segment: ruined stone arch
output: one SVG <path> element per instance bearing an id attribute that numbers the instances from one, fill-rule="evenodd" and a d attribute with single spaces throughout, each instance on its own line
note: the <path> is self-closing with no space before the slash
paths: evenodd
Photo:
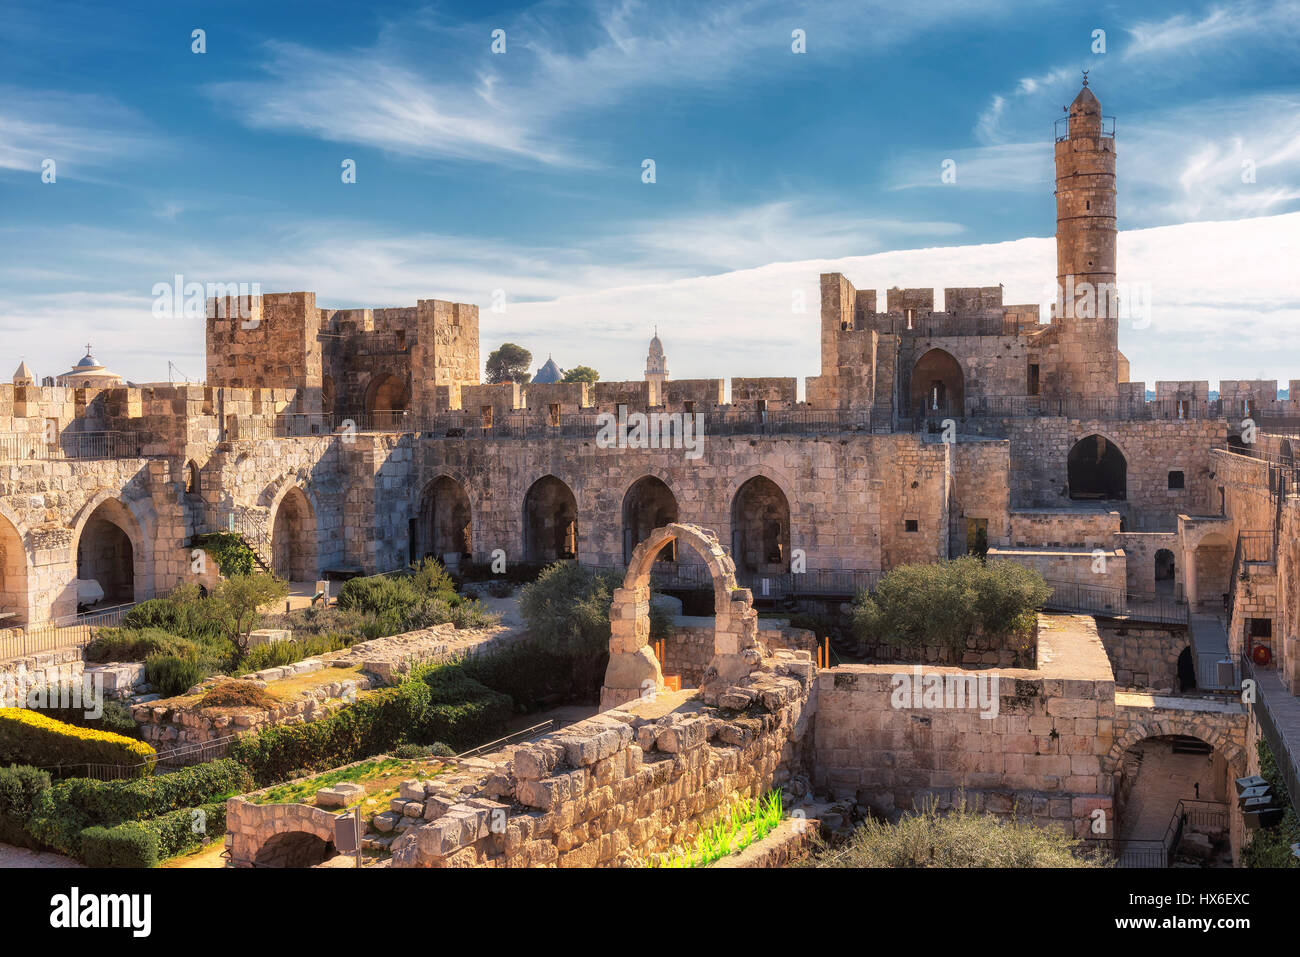
<path id="1" fill-rule="evenodd" d="M 267 530 L 272 569 L 275 575 L 291 582 L 315 581 L 319 573 L 318 504 L 305 488 L 290 477 L 284 477 L 275 484 L 268 513 Z"/>
<path id="2" fill-rule="evenodd" d="M 578 557 L 580 543 L 576 494 L 568 484 L 549 472 L 532 483 L 524 496 L 522 513 L 524 554 L 527 562 L 550 562 Z"/>
<path id="3" fill-rule="evenodd" d="M 415 508 L 416 522 L 413 560 L 419 563 L 429 554 L 443 562 L 445 554 L 453 554 L 468 559 L 473 555 L 473 517 L 475 509 L 465 482 L 456 476 L 443 472 L 424 484 Z"/>
<path id="4" fill-rule="evenodd" d="M 1102 764 L 1103 772 L 1113 774 L 1119 771 L 1122 759 L 1126 751 L 1148 738 L 1182 736 L 1199 739 L 1222 755 L 1230 768 L 1245 772 L 1245 748 L 1231 733 L 1203 718 L 1199 720 L 1195 716 L 1181 717 L 1166 715 L 1158 718 L 1131 723 L 1122 733 L 1117 735 Z"/>
<path id="5" fill-rule="evenodd" d="M 133 503 L 124 500 L 116 489 L 100 489 L 79 511 L 72 526 L 71 553 L 75 579 L 97 580 L 105 594 L 99 605 L 127 604 L 151 597 L 150 557 L 145 523 L 136 512 Z M 68 603 L 75 608 L 79 604 L 74 584 Z"/>
<path id="6" fill-rule="evenodd" d="M 645 539 L 652 530 L 679 522 L 680 511 L 676 496 L 666 481 L 659 476 L 648 474 L 640 477 L 630 484 L 623 495 L 621 513 L 624 563 L 629 563 L 637 544 Z M 677 561 L 676 541 L 672 540 L 660 554 L 659 561 Z"/>
<path id="7" fill-rule="evenodd" d="M 937 415 L 941 414 L 961 416 L 964 412 L 964 371 L 959 361 L 945 349 L 932 348 L 919 357 L 913 366 L 910 381 L 911 410 L 913 414 Z"/>
<path id="8" fill-rule="evenodd" d="M 274 805 L 275 812 L 258 814 L 255 825 L 235 830 L 231 858 L 237 866 L 279 867 L 286 868 L 310 867 L 338 854 L 334 845 L 334 826 L 335 814 L 324 809 L 302 804 Z"/>
<path id="9" fill-rule="evenodd" d="M 715 601 L 714 653 L 702 686 L 730 685 L 749 673 L 760 658 L 757 637 L 757 617 L 749 590 L 737 587 L 734 564 L 714 533 L 694 524 L 675 523 L 654 530 L 633 552 L 622 587 L 615 590 L 611 608 L 610 660 L 601 694 L 602 711 L 653 694 L 663 689 L 663 677 L 657 658 L 649 646 L 650 575 L 656 556 L 670 542 L 684 542 L 700 556 L 712 575 Z"/>
<path id="10" fill-rule="evenodd" d="M 1101 431 L 1093 431 L 1075 440 L 1067 455 L 1067 486 L 1071 500 L 1125 500 L 1127 496 L 1127 469 L 1128 457 L 1114 438 Z"/>

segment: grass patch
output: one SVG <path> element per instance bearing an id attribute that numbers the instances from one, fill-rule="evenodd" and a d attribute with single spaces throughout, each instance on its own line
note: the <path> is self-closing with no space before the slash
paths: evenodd
<path id="1" fill-rule="evenodd" d="M 388 799 L 397 793 L 401 781 L 411 778 L 429 779 L 443 772 L 447 768 L 442 762 L 431 758 L 406 760 L 390 757 L 382 757 L 368 760 L 352 766 L 328 771 L 304 780 L 277 785 L 256 796 L 254 804 L 294 803 L 313 803 L 317 790 L 346 782 L 358 783 L 366 787 L 367 795 L 362 801 L 363 812 L 369 813 L 373 810 L 387 810 Z"/>
<path id="2" fill-rule="evenodd" d="M 702 827 L 693 845 L 684 850 L 675 850 L 651 861 L 651 867 L 684 868 L 703 867 L 732 854 L 737 853 L 769 834 L 781 821 L 783 814 L 780 792 L 774 791 L 759 799 L 744 799 L 710 825 Z"/>

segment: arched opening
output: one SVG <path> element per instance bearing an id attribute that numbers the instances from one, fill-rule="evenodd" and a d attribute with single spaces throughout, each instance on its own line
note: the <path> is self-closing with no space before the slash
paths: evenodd
<path id="1" fill-rule="evenodd" d="M 254 866 L 273 868 L 306 868 L 315 866 L 338 855 L 334 844 L 306 831 L 288 831 L 272 835 L 259 849 L 254 860 Z"/>
<path id="2" fill-rule="evenodd" d="M 136 550 L 132 534 L 137 527 L 135 520 L 119 500 L 106 500 L 96 507 L 81 529 L 76 546 L 77 578 L 77 604 L 79 610 L 130 603 L 136 600 Z"/>
<path id="3" fill-rule="evenodd" d="M 186 463 L 185 470 L 185 494 L 191 496 L 197 496 L 201 494 L 201 473 L 196 463 L 192 459 Z"/>
<path id="4" fill-rule="evenodd" d="M 1070 450 L 1067 461 L 1069 497 L 1075 499 L 1122 500 L 1126 498 L 1126 459 L 1117 447 L 1103 436 L 1094 434 L 1079 440 Z"/>
<path id="5" fill-rule="evenodd" d="M 1159 549 L 1154 555 L 1154 574 L 1155 590 L 1158 596 L 1173 596 L 1175 589 L 1175 573 L 1176 569 L 1174 552 L 1169 549 Z"/>
<path id="6" fill-rule="evenodd" d="M 1247 445 L 1240 434 L 1229 434 L 1226 440 L 1228 449 L 1241 454 L 1245 454 L 1249 451 Z"/>
<path id="7" fill-rule="evenodd" d="M 1225 606 L 1227 595 L 1232 586 L 1230 579 L 1235 545 L 1222 533 L 1212 532 L 1202 537 L 1193 554 L 1195 586 L 1195 594 L 1189 596 L 1189 600 L 1194 598 L 1197 606 L 1205 605 L 1218 611 Z"/>
<path id="8" fill-rule="evenodd" d="M 28 619 L 28 581 L 26 551 L 17 528 L 6 518 L 0 516 L 0 629 L 26 624 Z"/>
<path id="9" fill-rule="evenodd" d="M 472 553 L 472 515 L 469 499 L 461 483 L 448 476 L 441 476 L 427 485 L 421 499 L 419 519 L 418 558 L 434 557 L 448 566 L 459 564 L 462 559 L 468 560 Z"/>
<path id="10" fill-rule="evenodd" d="M 1115 768 L 1114 804 L 1117 863 L 1122 867 L 1167 866 L 1170 849 L 1177 857 L 1196 859 L 1206 864 L 1231 862 L 1227 798 L 1230 772 L 1228 759 L 1207 741 L 1187 734 L 1157 734 L 1141 737 L 1123 749 Z M 1185 808 L 1194 801 L 1196 813 L 1178 824 L 1173 821 L 1181 800 Z M 1166 840 L 1170 834 L 1179 834 L 1178 846 L 1167 849 Z"/>
<path id="11" fill-rule="evenodd" d="M 275 575 L 291 582 L 309 582 L 317 580 L 317 535 L 316 520 L 311 503 L 301 488 L 293 487 L 286 492 L 276 507 L 271 527 L 272 567 Z"/>
<path id="12" fill-rule="evenodd" d="M 645 476 L 633 483 L 624 496 L 622 512 L 623 542 L 623 562 L 628 563 L 636 546 L 648 537 L 653 530 L 678 521 L 678 507 L 676 499 L 669 487 L 661 480 L 652 476 Z M 656 561 L 676 562 L 677 558 L 676 540 L 672 539 L 656 556 Z"/>
<path id="13" fill-rule="evenodd" d="M 931 349 L 919 358 L 913 368 L 911 380 L 911 407 L 913 414 L 938 415 L 961 415 L 964 411 L 964 377 L 960 364 L 951 354 L 941 349 Z"/>
<path id="14" fill-rule="evenodd" d="M 1295 463 L 1293 448 L 1290 441 L 1285 439 L 1281 441 L 1279 448 L 1279 459 L 1282 465 L 1289 468 L 1294 467 Z"/>
<path id="15" fill-rule="evenodd" d="M 744 483 L 736 493 L 731 509 L 732 553 L 738 571 L 746 575 L 763 574 L 781 574 L 789 570 L 790 554 L 790 507 L 785 494 L 775 482 L 764 476 L 755 476 Z"/>
<path id="16" fill-rule="evenodd" d="M 749 674 L 755 660 L 753 651 L 757 643 L 757 617 L 749 590 L 737 588 L 734 564 L 713 533 L 694 525 L 677 523 L 653 530 L 634 550 L 621 588 L 615 591 L 610 611 L 611 630 L 609 663 L 601 693 L 601 711 L 655 693 L 664 687 L 660 663 L 648 644 L 649 632 L 650 577 L 656 558 L 671 541 L 685 541 L 707 566 L 713 582 L 715 615 L 713 653 L 701 691 L 705 703 L 716 703 L 718 692 Z"/>
<path id="17" fill-rule="evenodd" d="M 529 562 L 550 562 L 562 559 L 575 559 L 578 555 L 578 536 L 576 499 L 567 485 L 553 475 L 548 475 L 534 482 L 525 496 L 524 508 L 525 556 Z"/>
<path id="18" fill-rule="evenodd" d="M 365 409 L 370 428 L 382 430 L 396 428 L 403 419 L 408 400 L 405 383 L 395 375 L 386 373 L 375 376 L 366 388 Z"/>

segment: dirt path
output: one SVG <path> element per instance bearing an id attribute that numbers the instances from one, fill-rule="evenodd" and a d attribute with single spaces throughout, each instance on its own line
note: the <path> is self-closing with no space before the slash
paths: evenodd
<path id="1" fill-rule="evenodd" d="M 8 844 L 0 843 L 0 868 L 80 868 L 84 866 L 77 861 L 59 854 L 37 851 Z"/>

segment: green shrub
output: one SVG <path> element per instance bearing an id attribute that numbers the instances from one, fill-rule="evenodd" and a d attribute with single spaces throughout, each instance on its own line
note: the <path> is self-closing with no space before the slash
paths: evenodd
<path id="1" fill-rule="evenodd" d="M 399 619 L 404 619 L 414 608 L 421 598 L 412 578 L 380 575 L 349 579 L 339 591 L 337 602 L 341 609 L 356 609 L 382 618 L 387 615 L 394 615 Z"/>
<path id="2" fill-rule="evenodd" d="M 1081 843 L 1057 827 L 1042 826 L 1028 820 L 1001 818 L 972 811 L 960 800 L 950 813 L 940 813 L 932 801 L 919 811 L 905 814 L 896 825 L 870 819 L 858 828 L 845 847 L 818 855 L 811 861 L 812 866 L 840 868 L 915 868 L 919 867 L 972 868 L 1100 867 L 1109 864 L 1103 858 L 1085 856 Z"/>
<path id="3" fill-rule="evenodd" d="M 89 826 L 113 827 L 124 822 L 143 821 L 183 809 L 209 804 L 252 789 L 254 782 L 247 768 L 232 759 L 221 759 L 170 773 L 132 781 L 103 781 L 87 778 L 75 778 L 57 782 L 39 796 L 30 824 L 31 833 L 44 845 L 73 856 L 80 856 L 80 833 Z"/>
<path id="4" fill-rule="evenodd" d="M 123 620 L 123 627 L 132 630 L 158 629 L 196 643 L 227 640 L 226 609 L 210 598 L 202 597 L 201 588 L 195 583 L 187 583 L 177 587 L 164 598 L 147 600 L 134 607 Z"/>
<path id="5" fill-rule="evenodd" d="M 454 581 L 440 562 L 432 558 L 426 558 L 414 572 L 411 581 L 418 595 L 425 598 L 440 598 L 450 603 L 460 600 Z"/>
<path id="6" fill-rule="evenodd" d="M 598 649 L 585 653 L 557 649 L 532 640 L 516 641 L 508 646 L 474 655 L 461 663 L 468 675 L 489 688 L 507 695 L 514 701 L 518 711 L 526 713 L 565 702 L 588 703 L 597 701 L 608 664 L 608 638 Z"/>
<path id="7" fill-rule="evenodd" d="M 289 664 L 347 647 L 349 643 L 345 638 L 335 633 L 301 637 L 295 636 L 292 640 L 257 646 L 249 650 L 241 659 L 236 670 L 241 673 L 249 673 Z"/>
<path id="8" fill-rule="evenodd" d="M 424 681 L 409 680 L 396 687 L 384 689 L 364 695 L 355 703 L 319 720 L 300 724 L 275 726 L 237 740 L 230 747 L 229 756 L 249 768 L 259 786 L 286 780 L 300 773 L 322 771 L 387 751 L 406 740 L 408 733 L 421 727 L 429 705 L 430 689 Z"/>
<path id="9" fill-rule="evenodd" d="M 1285 809 L 1282 819 L 1275 827 L 1251 831 L 1250 841 L 1241 852 L 1241 866 L 1252 868 L 1300 868 L 1300 862 L 1291 851 L 1291 845 L 1300 841 L 1300 824 L 1288 796 L 1288 791 L 1275 759 L 1265 740 L 1261 738 L 1256 745 L 1260 768 L 1260 775 L 1268 781 L 1275 802 L 1280 802 Z"/>
<path id="10" fill-rule="evenodd" d="M 25 708 L 0 708 L 0 761 L 51 767 L 56 766 L 106 765 L 129 769 L 129 773 L 142 776 L 151 773 L 155 750 L 144 742 L 109 732 L 69 724 Z"/>
<path id="11" fill-rule="evenodd" d="M 503 736 L 513 709 L 513 702 L 509 696 L 493 690 L 473 678 L 461 662 L 414 669 L 413 678 L 423 681 L 429 688 L 430 696 L 424 718 L 413 737 L 422 742 L 442 742 L 460 750 L 466 750 Z"/>
<path id="12" fill-rule="evenodd" d="M 873 595 L 863 590 L 854 604 L 853 630 L 861 641 L 880 641 L 912 647 L 931 646 L 962 649 L 969 637 L 979 631 L 990 636 L 1005 636 L 1031 626 L 1035 612 L 1050 596 L 1051 590 L 1037 572 L 1011 562 L 986 563 L 967 555 L 959 559 L 930 564 L 912 564 L 897 567 L 882 577 Z"/>
<path id="13" fill-rule="evenodd" d="M 137 824 L 109 827 L 93 826 L 82 831 L 79 837 L 80 857 L 89 867 L 113 868 L 150 868 L 156 865 L 158 860 L 157 838 L 155 834 Z"/>
<path id="14" fill-rule="evenodd" d="M 0 770 L 0 841 L 26 847 L 35 847 L 38 843 L 30 832 L 29 822 L 41 796 L 52 786 L 49 772 L 30 766 L 12 765 Z"/>
<path id="15" fill-rule="evenodd" d="M 143 828 L 154 835 L 159 860 L 163 860 L 204 845 L 225 831 L 226 806 L 224 802 L 213 802 L 198 807 L 178 810 L 154 818 L 119 826 Z"/>
<path id="16" fill-rule="evenodd" d="M 557 562 L 544 569 L 536 580 L 522 588 L 519 606 L 521 616 L 527 625 L 530 638 L 540 645 L 561 653 L 594 654 L 607 649 L 610 635 L 609 611 L 613 590 L 621 584 L 616 575 L 591 572 L 573 562 Z"/>
<path id="17" fill-rule="evenodd" d="M 195 542 L 196 546 L 212 556 L 223 576 L 246 576 L 254 573 L 254 553 L 250 547 L 240 536 L 230 532 L 219 532 L 198 536 Z"/>
<path id="18" fill-rule="evenodd" d="M 85 649 L 85 659 L 90 662 L 142 662 L 154 654 L 181 655 L 197 652 L 196 643 L 156 627 L 139 628 L 101 628 Z"/>
<path id="19" fill-rule="evenodd" d="M 185 694 L 188 690 L 198 684 L 211 673 L 196 656 L 183 657 L 169 654 L 154 654 L 145 660 L 145 674 L 147 682 L 155 692 L 166 698 Z"/>
<path id="20" fill-rule="evenodd" d="M 489 612 L 481 603 L 475 600 L 459 600 L 453 604 L 441 598 L 435 597 L 421 600 L 411 611 L 404 622 L 404 630 L 415 630 L 441 624 L 452 623 L 457 629 L 486 627 L 499 621 L 499 616 Z"/>

